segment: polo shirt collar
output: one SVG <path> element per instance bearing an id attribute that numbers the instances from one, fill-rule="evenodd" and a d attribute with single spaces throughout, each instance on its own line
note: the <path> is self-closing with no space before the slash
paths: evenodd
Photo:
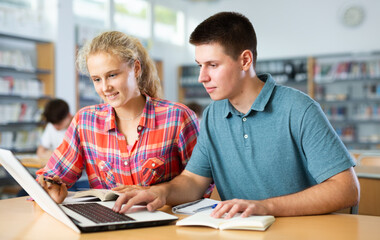
<path id="1" fill-rule="evenodd" d="M 264 111 L 265 107 L 268 103 L 271 96 L 276 85 L 274 80 L 270 74 L 259 74 L 258 77 L 261 81 L 265 82 L 264 86 L 260 92 L 258 96 L 252 105 L 250 110 L 249 111 L 246 115 L 250 114 L 251 111 Z M 224 113 L 224 117 L 228 117 L 232 114 L 238 115 L 239 113 L 232 105 L 228 100 L 228 99 L 223 100 L 224 101 L 225 107 Z"/>

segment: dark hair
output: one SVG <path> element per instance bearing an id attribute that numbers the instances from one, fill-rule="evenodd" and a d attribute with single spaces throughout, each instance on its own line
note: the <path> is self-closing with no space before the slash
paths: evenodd
<path id="1" fill-rule="evenodd" d="M 189 42 L 194 45 L 217 43 L 223 47 L 226 54 L 236 60 L 241 53 L 245 50 L 250 50 L 253 55 L 253 66 L 255 66 L 257 57 L 257 43 L 256 34 L 252 24 L 247 17 L 239 13 L 233 12 L 220 12 L 208 18 L 197 26 L 190 36 Z"/>
<path id="2" fill-rule="evenodd" d="M 48 102 L 45 107 L 43 114 L 43 115 L 48 123 L 49 122 L 53 124 L 57 124 L 63 120 L 68 116 L 69 112 L 69 107 L 67 103 L 64 100 L 60 99 L 53 99 Z"/>

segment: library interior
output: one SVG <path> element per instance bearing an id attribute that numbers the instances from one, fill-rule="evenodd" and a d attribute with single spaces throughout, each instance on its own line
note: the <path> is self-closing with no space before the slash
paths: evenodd
<path id="1" fill-rule="evenodd" d="M 323 226 L 324 219 L 338 222 L 336 228 L 345 232 L 346 239 L 361 239 L 361 235 L 376 240 L 368 232 L 378 231 L 375 222 L 380 224 L 380 33 L 377 29 L 380 22 L 380 1 L 370 0 L 324 0 L 316 2 L 309 0 L 282 1 L 274 0 L 261 1 L 229 0 L 0 0 L 0 148 L 12 151 L 34 177 L 38 169 L 43 168 L 48 160 L 37 155 L 43 133 L 48 122 L 44 116 L 44 110 L 50 100 L 58 98 L 67 102 L 71 117 L 84 107 L 104 103 L 95 88 L 92 79 L 77 70 L 76 61 L 77 52 L 88 41 L 104 31 L 117 30 L 138 39 L 154 61 L 160 81 L 163 99 L 183 104 L 193 110 L 202 122 L 202 111 L 213 102 L 199 79 L 200 66 L 194 61 L 194 46 L 189 43 L 189 36 L 198 24 L 215 13 L 229 11 L 242 13 L 253 23 L 257 36 L 257 62 L 255 68 L 257 74 L 270 73 L 277 84 L 297 89 L 315 100 L 320 106 L 335 132 L 347 149 L 356 165 L 354 169 L 360 184 L 360 200 L 354 212 L 360 216 L 370 216 L 375 218 L 360 220 L 347 218 L 347 225 L 352 226 L 351 233 L 342 227 L 346 220 L 337 219 L 344 214 L 351 215 L 352 209 L 341 210 L 337 215 L 322 215 L 315 221 Z M 5 201 L 14 200 L 17 206 L 22 205 L 25 197 L 23 189 L 1 165 L 0 167 L 0 209 L 5 209 Z M 276 230 L 273 237 L 286 233 L 286 229 L 297 229 L 281 218 L 277 223 L 281 228 L 277 229 L 276 222 L 264 233 L 269 235 L 271 229 Z M 222 239 L 235 236 L 230 232 L 217 234 L 197 229 L 195 235 L 200 239 L 212 236 Z M 190 229 L 180 228 L 180 230 L 164 230 L 173 238 L 188 237 Z M 308 219 L 295 219 L 294 223 L 304 224 L 311 231 L 305 237 L 320 233 L 308 225 Z M 320 238 L 330 239 L 335 233 L 321 233 Z M 240 234 L 241 239 L 250 238 L 249 233 L 245 232 Z M 28 214 L 32 214 L 31 206 L 22 206 Z M 60 231 L 66 231 L 58 222 L 53 224 Z M 36 236 L 37 228 L 24 234 Z M 363 221 L 359 229 L 354 221 Z M 76 237 L 68 230 L 66 237 Z M 153 233 L 160 234 L 159 228 L 154 228 Z M 149 237 L 136 232 L 134 236 Z M 287 235 L 298 240 L 296 235 Z M 218 195 L 216 189 L 212 196 Z M 258 239 L 266 237 L 261 234 Z"/>

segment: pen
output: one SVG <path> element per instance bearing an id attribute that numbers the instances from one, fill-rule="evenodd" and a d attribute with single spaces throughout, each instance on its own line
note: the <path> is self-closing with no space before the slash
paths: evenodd
<path id="1" fill-rule="evenodd" d="M 44 181 L 48 182 L 53 184 L 60 185 L 63 183 L 61 182 L 55 181 L 52 179 L 44 177 Z"/>
<path id="2" fill-rule="evenodd" d="M 191 202 L 183 204 L 173 207 L 174 210 L 178 210 L 189 206 L 194 205 L 199 202 L 203 200 L 204 199 L 201 199 Z"/>
<path id="3" fill-rule="evenodd" d="M 194 212 L 198 212 L 203 211 L 209 209 L 213 209 L 219 204 L 214 204 L 212 205 L 211 205 L 199 208 L 199 209 L 194 210 Z"/>

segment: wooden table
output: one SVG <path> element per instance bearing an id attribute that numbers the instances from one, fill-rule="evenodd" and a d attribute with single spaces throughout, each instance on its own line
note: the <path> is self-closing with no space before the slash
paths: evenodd
<path id="1" fill-rule="evenodd" d="M 358 177 L 360 183 L 361 193 L 359 207 L 359 214 L 378 216 L 380 216 L 380 167 L 368 166 L 363 166 L 357 165 L 354 169 Z M 380 235 L 379 238 L 380 240 Z"/>
<path id="2" fill-rule="evenodd" d="M 21 155 L 17 155 L 18 159 L 20 159 L 21 162 L 25 167 L 30 168 L 35 168 L 39 169 L 44 167 L 48 159 L 43 159 L 39 158 L 34 154 L 28 154 L 24 155 L 20 154 Z"/>
<path id="3" fill-rule="evenodd" d="M 46 163 L 47 160 L 41 159 L 40 159 L 34 154 L 20 154 L 16 156 L 26 168 L 28 168 L 31 174 L 35 175 L 36 170 L 44 167 Z M 6 171 L 0 164 L 0 176 L 1 174 L 0 181 L 0 187 L 2 187 L 0 190 L 0 195 L 5 192 L 9 192 L 8 191 L 12 192 L 16 192 L 20 190 L 20 188 L 16 182 L 14 180 Z"/>
<path id="4" fill-rule="evenodd" d="M 326 240 L 331 239 L 343 239 L 347 240 L 358 239 L 372 240 L 379 239 L 380 233 L 380 217 L 361 215 L 335 214 L 299 217 L 278 217 L 273 225 L 264 232 L 255 231 L 229 230 L 222 231 L 204 227 L 178 227 L 173 224 L 164 226 L 145 228 L 114 231 L 85 234 L 78 234 L 46 213 L 35 203 L 26 200 L 26 197 L 0 200 L 0 239 L 4 240 L 9 239 L 71 239 L 121 239 L 125 240 L 132 239 L 152 239 L 156 240 L 167 239 L 183 239 L 200 240 L 205 239 L 209 240 L 226 239 L 252 240 L 261 239 L 290 239 L 294 240 L 301 239 L 322 239 Z M 160 210 L 170 212 L 170 208 L 167 206 Z M 182 219 L 186 215 L 177 215 Z"/>

